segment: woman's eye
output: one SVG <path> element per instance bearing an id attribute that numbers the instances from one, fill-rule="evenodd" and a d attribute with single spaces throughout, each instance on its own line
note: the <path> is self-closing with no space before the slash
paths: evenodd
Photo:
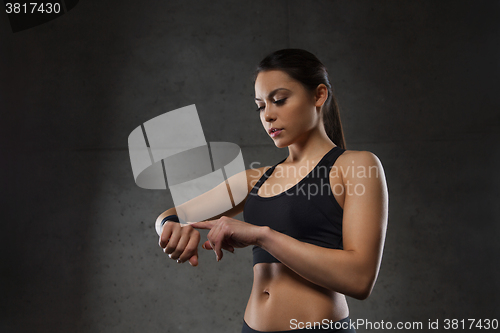
<path id="1" fill-rule="evenodd" d="M 273 100 L 273 104 L 277 105 L 279 106 L 284 104 L 287 98 L 285 98 L 280 100 L 274 101 Z M 264 106 L 260 106 L 262 107 L 258 107 L 256 111 L 260 112 L 261 111 L 266 107 Z"/>

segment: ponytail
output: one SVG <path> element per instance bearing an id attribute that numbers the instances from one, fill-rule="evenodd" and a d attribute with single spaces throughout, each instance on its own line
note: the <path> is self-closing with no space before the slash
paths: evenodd
<path id="1" fill-rule="evenodd" d="M 329 96 L 327 102 L 323 106 L 323 120 L 326 132 L 329 138 L 338 146 L 343 149 L 346 149 L 346 147 L 344 135 L 340 115 L 339 108 L 335 97 L 332 93 L 330 88 L 328 90 Z"/>

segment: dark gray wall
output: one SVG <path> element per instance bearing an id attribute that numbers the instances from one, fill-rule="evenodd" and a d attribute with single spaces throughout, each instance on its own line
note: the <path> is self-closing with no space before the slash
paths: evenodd
<path id="1" fill-rule="evenodd" d="M 499 222 L 500 38 L 499 1 L 142 1 L 115 1 L 83 1 L 69 13 L 46 24 L 13 35 L 5 14 L 0 12 L 1 189 L 2 196 L 0 332 L 239 332 L 252 279 L 251 249 L 240 250 L 216 263 L 213 253 L 202 250 L 199 267 L 179 265 L 165 257 L 158 246 L 153 224 L 157 214 L 172 206 L 170 192 L 145 190 L 135 186 L 126 143 L 130 132 L 148 119 L 183 106 L 196 104 L 207 140 L 234 142 L 241 146 L 247 166 L 256 161 L 270 165 L 286 156 L 286 149 L 278 150 L 262 129 L 253 101 L 252 69 L 265 54 L 283 47 L 302 47 L 316 54 L 328 67 L 340 106 L 348 149 L 372 151 L 384 164 L 390 195 L 390 215 L 384 256 L 378 281 L 370 298 L 364 301 L 349 299 L 351 318 L 375 321 L 420 321 L 427 325 L 428 320 L 499 318 Z"/>

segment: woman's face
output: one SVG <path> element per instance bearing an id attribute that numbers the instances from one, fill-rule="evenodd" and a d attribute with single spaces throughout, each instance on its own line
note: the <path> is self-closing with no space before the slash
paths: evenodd
<path id="1" fill-rule="evenodd" d="M 299 82 L 293 79 L 283 71 L 277 70 L 271 70 L 258 73 L 255 83 L 255 101 L 258 107 L 260 113 L 260 117 L 265 130 L 274 141 L 276 146 L 280 148 L 288 146 L 296 142 L 306 140 L 311 131 L 320 126 L 322 126 L 321 115 L 316 107 L 322 105 L 326 99 L 327 95 L 319 98 L 310 92 Z"/>

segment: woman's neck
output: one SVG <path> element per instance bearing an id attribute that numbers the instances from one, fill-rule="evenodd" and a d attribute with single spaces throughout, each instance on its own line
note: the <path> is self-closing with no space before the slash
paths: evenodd
<path id="1" fill-rule="evenodd" d="M 297 141 L 292 144 L 288 146 L 289 154 L 286 163 L 295 163 L 299 164 L 306 161 L 311 160 L 315 160 L 321 157 L 334 147 L 336 146 L 329 138 L 324 131 L 316 131 L 311 132 L 306 138 L 300 141 Z"/>

